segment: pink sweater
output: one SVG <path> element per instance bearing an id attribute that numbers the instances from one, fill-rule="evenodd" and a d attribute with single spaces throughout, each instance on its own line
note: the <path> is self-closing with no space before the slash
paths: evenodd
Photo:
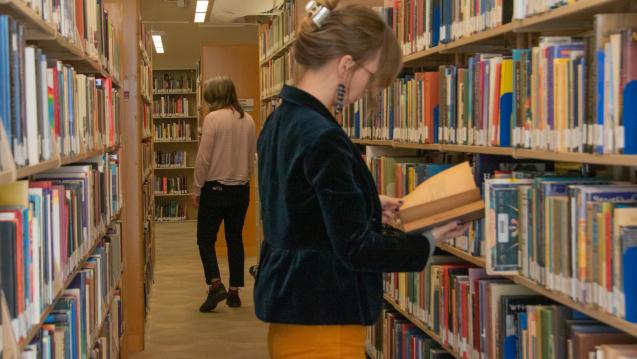
<path id="1" fill-rule="evenodd" d="M 243 118 L 239 118 L 239 113 L 229 109 L 222 109 L 208 113 L 203 122 L 201 139 L 195 163 L 193 195 L 199 196 L 203 185 L 208 181 L 217 181 L 223 184 L 230 185 L 246 184 L 250 179 L 253 169 L 256 151 L 256 133 L 254 121 L 247 112 Z"/>

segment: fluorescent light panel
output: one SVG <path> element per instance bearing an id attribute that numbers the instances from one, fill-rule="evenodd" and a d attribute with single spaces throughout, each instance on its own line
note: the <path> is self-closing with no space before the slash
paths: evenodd
<path id="1" fill-rule="evenodd" d="M 152 38 L 156 53 L 164 53 L 163 41 L 162 40 L 161 35 L 152 35 Z"/>
<path id="2" fill-rule="evenodd" d="M 198 0 L 196 4 L 196 13 L 207 13 L 207 10 L 209 1 L 207 0 Z"/>
<path id="3" fill-rule="evenodd" d="M 194 22 L 197 23 L 201 23 L 205 21 L 206 16 L 206 12 L 197 12 L 196 14 L 195 12 Z"/>

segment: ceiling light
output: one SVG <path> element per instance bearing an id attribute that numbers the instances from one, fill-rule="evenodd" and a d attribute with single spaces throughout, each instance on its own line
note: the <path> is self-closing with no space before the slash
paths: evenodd
<path id="1" fill-rule="evenodd" d="M 196 4 L 196 8 L 195 12 L 198 13 L 207 13 L 207 10 L 209 1 L 207 0 L 198 0 Z"/>
<path id="2" fill-rule="evenodd" d="M 206 17 L 206 13 L 204 12 L 197 12 L 196 14 L 195 12 L 194 22 L 196 23 L 200 23 L 204 22 Z"/>
<path id="3" fill-rule="evenodd" d="M 163 43 L 161 35 L 152 35 L 152 38 L 156 53 L 164 53 L 164 50 Z"/>

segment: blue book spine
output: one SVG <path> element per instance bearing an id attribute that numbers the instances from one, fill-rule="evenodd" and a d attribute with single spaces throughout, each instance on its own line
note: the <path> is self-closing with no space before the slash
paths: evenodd
<path id="1" fill-rule="evenodd" d="M 432 11 L 432 36 L 431 45 L 432 47 L 437 46 L 440 42 L 440 37 L 441 15 L 441 11 L 440 0 L 433 0 Z"/>
<path id="2" fill-rule="evenodd" d="M 605 76 L 604 72 L 605 64 L 605 52 L 599 49 L 596 53 L 596 86 L 597 94 L 596 92 L 597 106 L 597 120 L 593 132 L 594 136 L 593 140 L 594 150 L 597 154 L 602 154 L 604 150 L 603 132 L 604 128 L 604 86 Z"/>
<path id="3" fill-rule="evenodd" d="M 3 14 L 0 18 L 0 116 L 8 139 L 12 139 L 11 114 L 11 101 L 10 78 L 11 75 L 9 57 L 10 52 L 9 27 L 9 17 Z"/>
<path id="4" fill-rule="evenodd" d="M 628 83 L 624 89 L 623 94 L 623 111 L 622 111 L 624 130 L 624 154 L 630 154 L 634 155 L 637 154 L 637 81 L 633 80 Z"/>

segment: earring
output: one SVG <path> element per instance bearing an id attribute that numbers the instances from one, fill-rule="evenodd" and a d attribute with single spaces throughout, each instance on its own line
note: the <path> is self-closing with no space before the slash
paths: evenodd
<path id="1" fill-rule="evenodd" d="M 342 83 L 338 85 L 337 90 L 336 100 L 334 104 L 336 114 L 342 113 L 344 105 L 344 101 L 346 90 L 344 84 L 343 85 Z"/>

